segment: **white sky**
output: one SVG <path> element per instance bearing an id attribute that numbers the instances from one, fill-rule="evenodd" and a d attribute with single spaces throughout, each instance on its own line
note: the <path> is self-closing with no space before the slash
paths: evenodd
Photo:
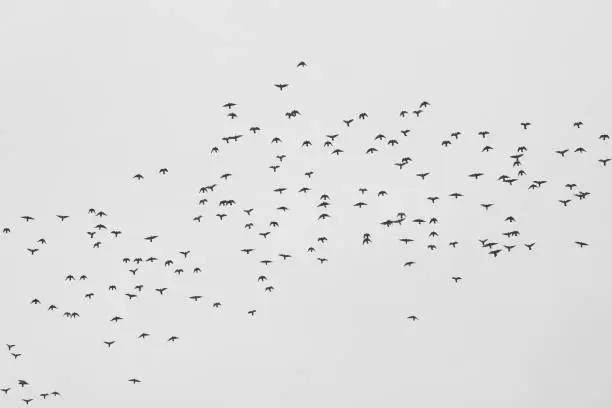
<path id="1" fill-rule="evenodd" d="M 612 406 L 611 345 L 612 279 L 606 267 L 609 238 L 612 164 L 604 168 L 597 160 L 612 156 L 612 147 L 597 137 L 610 131 L 612 61 L 609 51 L 611 5 L 604 1 L 217 1 L 4 1 L 0 5 L 0 167 L 1 174 L 0 227 L 11 227 L 11 233 L 1 235 L 0 343 L 16 344 L 20 359 L 0 358 L 0 388 L 13 387 L 0 406 L 23 406 L 22 398 L 36 398 L 30 406 L 81 407 L 135 406 L 300 407 L 607 407 Z M 502 231 L 521 230 L 514 251 L 492 258 L 476 239 L 504 242 Z M 509 157 L 520 144 L 528 147 L 522 167 L 528 174 L 511 187 L 495 180 L 500 174 L 517 174 Z M 134 278 L 121 258 L 158 256 L 158 263 L 141 264 Z M 346 152 L 338 158 L 322 147 L 325 134 L 341 133 L 334 145 Z M 117 239 L 101 231 L 93 241 L 86 234 L 99 222 L 124 233 Z M 319 195 L 330 194 L 329 220 L 317 222 Z M 399 118 L 400 110 L 415 110 L 423 99 L 433 103 L 420 117 Z M 378 223 L 405 211 L 409 221 L 387 230 Z M 206 206 L 198 206 L 200 186 L 218 183 Z M 592 196 L 579 202 L 563 185 L 572 182 Z M 379 132 L 400 141 L 396 148 L 372 140 Z M 234 101 L 239 118 L 229 121 L 221 104 Z M 370 117 L 347 128 L 341 121 L 365 111 Z M 439 143 L 455 130 L 463 135 L 446 150 Z M 132 302 L 123 295 L 140 282 L 145 288 Z M 436 216 L 440 224 L 418 226 L 409 220 Z M 269 169 L 278 153 L 288 155 L 276 174 Z M 391 164 L 405 155 L 414 160 L 401 171 Z M 37 394 L 58 390 L 63 397 L 44 401 Z M 535 192 L 526 190 L 531 180 L 549 181 Z M 239 142 L 226 145 L 220 137 L 245 134 Z M 89 276 L 87 281 L 65 283 L 68 274 Z M 297 108 L 303 116 L 287 121 L 283 112 Z M 235 199 L 236 207 L 217 208 L 221 199 Z M 91 207 L 109 214 L 102 219 L 86 214 Z M 365 231 L 373 235 L 371 246 L 360 245 Z M 65 311 L 80 313 L 79 320 L 62 318 Z M 476 133 L 485 128 L 492 133 L 484 142 Z M 26 379 L 32 386 L 18 390 L 17 379 Z M 283 263 L 277 253 L 286 251 L 294 256 Z M 454 190 L 465 194 L 459 201 L 447 196 Z M 351 206 L 361 199 L 370 205 L 360 210 Z M 406 247 L 398 241 L 401 236 L 416 239 Z M 150 245 L 142 238 L 151 234 L 161 236 Z M 204 296 L 198 304 L 186 299 L 195 293 Z M 424 198 L 433 194 L 441 197 L 434 206 Z M 289 82 L 282 94 L 271 84 Z M 477 182 L 466 176 L 473 172 L 485 173 Z M 299 147 L 306 138 L 314 142 L 310 150 Z M 587 241 L 591 246 L 578 250 L 575 240 Z M 108 320 L 117 314 L 126 319 L 115 325 Z M 144 330 L 152 335 L 145 342 L 136 338 Z M 313 188 L 306 196 L 296 191 L 304 185 Z M 247 130 L 255 124 L 263 129 L 255 136 Z M 214 144 L 222 149 L 218 156 L 208 154 Z M 491 153 L 480 153 L 485 143 L 495 147 Z M 113 282 L 119 287 L 115 295 L 105 289 Z M 318 236 L 328 236 L 328 244 L 315 244 Z M 519 125 L 523 120 L 534 124 L 525 132 Z M 229 214 L 221 223 L 214 215 L 220 211 Z M 275 262 L 267 268 L 257 261 L 268 258 Z M 62 225 L 55 214 L 72 215 Z M 163 268 L 165 259 L 174 259 L 174 268 Z M 291 209 L 285 215 L 275 209 L 282 204 Z M 234 174 L 228 181 L 218 179 L 225 171 Z M 152 289 L 169 287 L 163 298 Z M 177 266 L 186 269 L 180 277 L 171 272 Z M 172 334 L 181 337 L 174 345 L 166 341 Z M 496 203 L 487 213 L 478 204 Z M 364 185 L 370 191 L 362 197 L 356 190 Z M 304 70 L 294 66 L 302 59 L 309 64 Z M 240 210 L 255 207 L 251 219 Z M 503 221 L 509 214 L 518 220 L 512 225 Z M 250 220 L 256 224 L 250 232 L 242 227 Z M 564 159 L 553 151 L 571 149 Z M 140 183 L 131 178 L 136 172 L 145 175 Z M 401 266 L 410 259 L 418 262 L 409 269 Z M 238 249 L 257 248 L 249 257 Z M 272 219 L 280 223 L 278 230 L 267 226 Z M 573 197 L 566 209 L 557 202 Z M 424 182 L 414 174 L 431 172 Z M 267 241 L 256 233 L 271 230 Z M 434 228 L 441 238 L 426 238 Z M 109 351 L 102 342 L 117 340 Z M 536 241 L 533 252 L 522 244 Z M 192 250 L 186 260 L 177 251 Z M 316 255 L 330 260 L 319 266 Z M 33 257 L 25 249 L 40 247 Z M 425 249 L 434 240 L 438 251 Z M 364 155 L 374 145 L 380 152 Z M 23 214 L 37 219 L 25 224 Z M 281 196 L 271 190 L 287 187 Z M 258 284 L 260 273 L 270 280 Z M 464 277 L 455 285 L 450 276 Z M 51 302 L 60 310 L 46 311 Z M 572 153 L 580 145 L 587 153 Z M 305 252 L 313 244 L 316 256 Z M 36 296 L 43 304 L 28 304 Z M 389 196 L 375 197 L 384 188 Z"/>

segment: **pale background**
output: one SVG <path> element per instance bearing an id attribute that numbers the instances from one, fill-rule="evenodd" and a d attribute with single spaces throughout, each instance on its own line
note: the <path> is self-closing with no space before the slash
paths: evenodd
<path id="1" fill-rule="evenodd" d="M 15 361 L 7 352 L 0 364 L 0 386 L 14 389 L 0 400 L 0 406 L 22 406 L 20 399 L 57 389 L 62 399 L 35 400 L 30 406 L 69 407 L 147 406 L 286 407 L 612 407 L 611 342 L 612 279 L 608 262 L 612 168 L 600 166 L 596 159 L 612 156 L 611 146 L 596 139 L 611 130 L 612 60 L 609 53 L 611 5 L 606 1 L 114 1 L 4 1 L 0 3 L 0 227 L 11 226 L 12 234 L 0 236 L 1 271 L 0 296 L 0 343 L 15 343 L 23 356 Z M 439 250 L 431 253 L 424 248 L 430 226 L 409 223 L 388 230 L 377 224 L 400 211 L 412 218 L 438 216 Z M 478 246 L 477 238 L 503 239 L 500 232 L 520 229 L 516 250 L 494 259 Z M 530 148 L 523 161 L 528 177 L 511 188 L 494 180 L 502 173 L 514 174 L 509 156 L 522 143 Z M 86 214 L 89 207 L 109 213 L 102 223 L 124 231 L 118 240 L 104 234 L 98 250 L 86 234 L 100 219 Z M 153 255 L 186 268 L 180 278 L 159 263 L 143 265 L 133 278 L 120 258 Z M 592 196 L 563 208 L 556 200 L 572 196 L 562 185 L 573 181 Z M 317 250 L 331 261 L 322 266 L 304 250 L 323 234 L 330 242 Z M 322 148 L 324 134 L 342 132 L 335 145 L 347 152 L 338 159 Z M 331 194 L 330 220 L 316 222 L 318 197 L 324 192 Z M 399 119 L 400 109 L 414 110 L 424 98 L 433 104 L 420 118 Z M 197 207 L 200 186 L 219 183 L 206 207 Z M 237 200 L 222 223 L 215 218 L 217 200 Z M 589 152 L 560 159 L 553 150 L 584 146 Z M 475 133 L 489 128 L 493 153 L 479 153 L 484 143 Z M 353 208 L 359 186 L 370 188 L 363 211 Z M 395 148 L 371 141 L 378 132 L 401 140 Z M 281 223 L 267 241 L 256 235 L 273 219 Z M 255 278 L 263 271 L 277 291 L 267 295 Z M 445 151 L 439 142 L 457 129 L 463 137 Z M 348 128 L 340 121 L 364 111 L 371 117 Z M 131 304 L 123 294 L 142 281 L 146 288 Z M 230 122 L 221 104 L 236 101 L 239 118 Z M 252 232 L 241 229 L 248 218 L 239 210 L 255 206 Z M 275 175 L 268 167 L 281 152 L 289 156 Z M 415 160 L 401 172 L 391 164 L 407 154 Z M 528 181 L 539 178 L 550 181 L 537 191 L 527 191 Z M 239 144 L 224 145 L 220 137 L 245 133 Z M 66 274 L 87 274 L 88 281 L 68 284 Z M 295 107 L 304 115 L 289 122 L 282 114 Z M 362 248 L 361 235 L 370 231 L 374 244 Z M 63 311 L 79 311 L 79 320 L 64 320 Z M 27 379 L 33 386 L 17 391 L 16 379 Z M 417 241 L 406 248 L 396 240 L 405 235 Z M 476 170 L 486 174 L 479 182 L 465 177 Z M 279 82 L 292 84 L 282 94 L 271 84 Z M 423 183 L 414 174 L 423 170 L 433 174 Z M 107 321 L 116 313 L 126 318 L 116 326 Z M 307 137 L 315 144 L 309 151 L 298 146 Z M 442 197 L 434 207 L 424 199 L 430 194 Z M 249 258 L 237 250 L 244 247 L 258 248 Z M 293 253 L 293 258 L 281 264 L 279 251 Z M 141 239 L 148 234 L 161 235 L 152 245 Z M 572 242 L 585 240 L 592 245 L 580 251 Z M 255 137 L 246 130 L 255 124 L 264 129 Z M 163 285 L 170 288 L 162 298 L 152 289 Z M 314 189 L 304 197 L 296 191 L 305 184 Z M 447 194 L 462 191 L 464 200 L 452 201 Z M 63 213 L 73 216 L 61 225 L 54 215 Z M 268 257 L 275 262 L 267 269 L 256 261 Z M 199 304 L 186 299 L 193 293 L 205 296 Z M 116 295 L 105 291 L 110 282 L 120 286 Z M 380 148 L 375 156 L 362 154 L 371 145 Z M 487 213 L 478 205 L 485 201 L 496 203 Z M 145 342 L 135 339 L 142 330 L 152 334 Z M 208 154 L 213 144 L 222 147 L 218 157 Z M 218 179 L 226 171 L 235 174 L 227 183 Z M 528 252 L 522 243 L 536 241 L 535 251 Z M 519 125 L 522 120 L 534 123 L 526 133 Z M 97 294 L 91 303 L 82 298 L 89 290 Z M 418 261 L 412 269 L 401 266 L 409 258 Z M 502 222 L 508 214 L 517 217 L 515 225 Z M 283 204 L 292 210 L 283 215 L 274 209 Z M 271 190 L 282 186 L 289 188 L 281 197 Z M 54 314 L 45 310 L 51 302 L 61 309 Z M 446 244 L 455 239 L 461 242 L 454 252 Z M 570 125 L 579 119 L 586 124 L 579 131 Z M 176 251 L 192 250 L 186 262 Z M 172 334 L 181 337 L 174 345 L 165 342 Z M 382 188 L 390 193 L 385 199 L 374 196 Z M 302 173 L 312 169 L 316 174 L 310 182 Z M 146 177 L 141 183 L 131 179 L 139 171 Z M 34 243 L 43 236 L 49 241 L 45 248 Z M 19 217 L 28 214 L 37 220 L 27 224 Z M 209 305 L 218 299 L 224 303 L 219 311 Z M 310 65 L 304 70 L 294 67 L 302 59 Z M 274 135 L 284 139 L 280 145 L 269 144 Z M 166 177 L 156 174 L 160 167 L 170 168 Z M 101 342 L 118 340 L 110 351 Z M 25 247 L 42 247 L 31 257 Z M 126 381 L 134 376 L 143 382 L 134 386 Z M 410 313 L 420 316 L 416 323 L 405 319 Z M 398 133 L 404 128 L 413 129 L 408 138 Z M 204 269 L 198 276 L 190 272 L 195 265 Z M 464 276 L 456 286 L 449 277 Z M 44 304 L 28 305 L 33 296 Z M 190 220 L 203 213 L 202 224 Z M 255 319 L 245 312 L 257 308 Z"/>

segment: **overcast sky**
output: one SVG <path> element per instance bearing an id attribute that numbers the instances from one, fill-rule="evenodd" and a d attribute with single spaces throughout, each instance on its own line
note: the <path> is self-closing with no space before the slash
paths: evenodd
<path id="1" fill-rule="evenodd" d="M 185 1 L 5 1 L 0 2 L 0 227 L 12 230 L 0 236 L 2 267 L 0 287 L 0 343 L 16 344 L 17 360 L 7 352 L 0 364 L 0 388 L 11 387 L 0 406 L 23 406 L 22 398 L 36 398 L 30 406 L 71 407 L 145 406 L 288 407 L 608 407 L 612 405 L 611 344 L 612 279 L 608 265 L 612 163 L 605 167 L 596 160 L 612 157 L 612 147 L 597 136 L 611 131 L 612 59 L 609 54 L 611 5 L 605 1 Z M 499 174 L 517 175 L 510 158 L 520 144 L 529 147 L 522 160 L 526 175 L 512 186 L 496 181 Z M 483 238 L 517 247 L 494 258 L 477 241 Z M 102 230 L 91 240 L 86 233 L 100 223 L 123 232 L 117 239 Z M 333 146 L 345 152 L 336 158 L 323 145 L 326 134 L 340 133 Z M 414 111 L 424 99 L 432 103 L 420 117 L 400 118 L 400 110 Z M 378 224 L 402 211 L 407 222 L 388 229 Z M 122 257 L 159 257 L 156 263 L 122 264 Z M 584 201 L 572 196 L 565 183 L 592 194 Z M 446 149 L 439 144 L 455 130 L 463 134 Z M 373 139 L 378 133 L 400 141 L 397 147 Z M 237 103 L 234 121 L 221 106 L 230 101 Z M 329 209 L 316 208 L 322 193 L 330 194 Z M 63 396 L 42 401 L 38 394 L 55 390 Z M 418 218 L 439 218 L 438 225 L 411 223 Z M 401 170 L 392 164 L 407 155 L 413 160 Z M 527 190 L 532 180 L 548 180 L 539 190 Z M 66 275 L 88 275 L 86 281 L 65 282 Z M 220 137 L 243 134 L 239 142 L 227 144 Z M 507 240 L 500 233 L 519 229 L 521 236 Z M 235 207 L 217 207 L 223 198 L 236 200 Z M 214 192 L 199 194 L 200 187 L 217 183 Z M 102 219 L 86 213 L 89 208 L 109 214 Z M 289 121 L 283 113 L 294 109 L 302 115 Z M 372 245 L 361 245 L 365 232 L 372 234 Z M 79 312 L 80 319 L 65 319 L 63 312 Z M 485 173 L 478 181 L 466 177 L 475 171 Z M 19 389 L 17 379 L 25 379 L 32 385 Z M 362 210 L 352 206 L 357 200 L 369 203 Z M 456 201 L 447 195 L 454 191 L 465 195 Z M 118 324 L 108 322 L 116 314 L 125 318 Z M 152 244 L 143 239 L 147 235 L 160 235 Z M 272 84 L 290 83 L 282 93 Z M 277 253 L 290 253 L 293 257 L 283 262 Z M 314 145 L 306 150 L 300 144 L 308 138 Z M 72 216 L 61 224 L 56 214 Z M 554 151 L 570 149 L 563 159 Z M 430 172 L 423 182 L 415 173 Z M 240 210 L 255 208 L 251 218 Z M 153 289 L 168 287 L 163 297 Z M 266 240 L 256 233 L 273 231 Z M 579 250 L 576 240 L 591 244 Z M 573 199 L 565 208 L 557 200 Z M 131 302 L 123 293 L 139 294 Z M 25 248 L 40 248 L 32 257 Z M 536 242 L 533 252 L 522 244 Z M 268 268 L 257 261 L 273 259 Z M 350 128 L 341 121 L 356 118 Z M 486 143 L 495 150 L 480 153 Z M 489 129 L 486 140 L 476 134 Z M 433 205 L 425 197 L 440 196 Z M 249 256 L 240 248 L 256 248 Z M 481 203 L 495 203 L 486 212 Z M 103 341 L 117 341 L 109 350 Z M 202 295 L 197 304 L 187 297 Z M 323 211 L 332 217 L 316 220 Z M 271 191 L 286 186 L 283 195 Z"/>

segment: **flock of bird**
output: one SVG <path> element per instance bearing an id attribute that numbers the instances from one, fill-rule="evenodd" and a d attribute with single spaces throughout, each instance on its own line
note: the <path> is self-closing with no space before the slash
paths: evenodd
<path id="1" fill-rule="evenodd" d="M 225 194 L 233 174 L 224 172 L 199 188 L 194 204 L 201 211 L 191 216 L 191 222 L 198 223 L 207 221 L 224 223 L 228 217 L 244 217 L 243 233 L 253 237 L 252 242 L 259 241 L 263 245 L 274 237 L 273 231 L 281 227 L 279 221 L 271 220 L 265 226 L 255 222 L 256 209 L 247 205 L 240 209 L 238 201 L 220 195 Z M 202 272 L 201 267 L 191 262 L 192 249 L 186 248 L 162 260 L 157 256 L 144 257 L 134 254 L 116 260 L 135 281 L 131 287 L 121 287 L 114 282 L 108 282 L 105 287 L 98 287 L 81 294 L 84 302 L 94 302 L 104 291 L 109 296 L 123 296 L 132 303 L 145 296 L 162 298 L 173 291 L 171 287 L 149 287 L 141 272 L 146 265 L 160 263 L 166 269 L 179 276 L 190 271 L 194 274 Z M 574 181 L 548 180 L 529 176 L 524 164 L 528 154 L 528 146 L 521 145 L 508 155 L 506 170 L 493 176 L 477 171 L 465 175 L 466 180 L 477 182 L 484 178 L 495 179 L 511 188 L 541 189 L 550 184 L 562 186 L 563 192 L 559 194 L 558 203 L 564 207 L 589 198 L 591 194 Z M 513 225 L 519 221 L 510 213 L 502 218 L 507 227 L 498 237 L 475 237 L 473 241 L 465 243 L 450 239 L 443 245 L 453 251 L 463 245 L 475 245 L 494 258 L 510 255 L 515 251 L 537 251 L 537 240 L 520 240 L 521 231 Z M 423 245 L 427 252 L 439 251 L 441 237 L 436 227 L 442 220 L 437 217 L 409 217 L 406 211 L 399 211 L 375 222 L 383 232 L 404 227 L 411 223 L 415 228 L 427 228 L 423 242 L 403 234 L 397 237 L 398 246 Z M 309 246 L 271 256 L 264 256 L 253 261 L 266 267 L 278 260 L 289 261 L 299 253 L 312 258 L 313 265 L 323 265 L 330 261 L 330 255 L 326 253 L 327 235 L 317 235 Z M 121 239 L 123 232 L 119 229 L 109 227 L 104 221 L 108 214 L 105 210 L 90 208 L 83 211 L 93 222 L 93 227 L 83 231 L 84 238 L 89 239 L 92 248 L 98 249 L 109 239 Z M 33 386 L 24 378 L 14 383 L 2 386 L 0 398 L 15 394 L 27 405 L 38 399 L 57 398 L 62 395 L 56 391 L 35 392 L 30 390 Z M 313 149 L 318 145 L 332 157 L 343 155 L 341 131 L 320 136 L 320 141 L 306 139 L 297 142 L 301 150 Z M 395 149 L 410 136 L 411 129 L 399 129 L 396 135 L 375 134 L 371 144 L 361 154 L 374 155 L 383 149 Z M 495 149 L 491 141 L 492 131 L 482 130 L 473 135 L 465 135 L 460 131 L 454 131 L 440 141 L 440 149 L 450 149 L 464 138 L 474 138 L 485 143 L 478 153 L 487 154 Z M 415 182 L 427 183 L 434 170 L 409 171 L 420 158 L 400 153 L 398 159 L 387 164 L 402 172 L 412 172 Z M 28 299 L 32 307 L 43 307 L 47 313 L 60 313 L 64 319 L 80 319 L 79 310 L 61 310 L 52 299 L 41 296 Z M 249 131 L 254 137 L 264 130 L 255 125 L 249 127 L 247 132 L 222 137 L 221 142 L 210 147 L 210 155 L 223 154 L 224 149 L 247 138 Z M 372 196 L 366 186 L 356 185 L 355 192 L 360 198 L 351 205 L 358 211 L 373 204 L 373 199 L 384 199 L 390 192 L 378 188 Z M 270 193 L 282 200 L 289 196 L 306 197 L 314 188 L 307 184 L 294 186 L 270 186 Z M 324 221 L 332 216 L 328 209 L 332 204 L 332 195 L 321 191 L 314 205 L 319 212 L 316 221 Z M 421 101 L 413 110 L 403 109 L 398 112 L 400 118 L 413 117 L 417 120 L 423 120 L 432 106 L 428 101 Z M 41 237 L 23 250 L 29 256 L 38 256 L 54 244 Z M 268 166 L 275 175 L 291 158 L 282 149 L 273 151 L 273 163 Z M 361 121 L 370 120 L 367 112 L 360 112 L 353 117 L 337 120 L 341 129 L 356 128 Z M 265 293 L 271 293 L 276 289 L 268 274 L 258 272 L 253 284 Z M 582 145 L 575 148 L 551 149 L 550 154 L 562 160 L 571 152 L 581 155 L 590 154 Z M 238 104 L 232 101 L 219 105 L 229 120 L 238 118 Z M 87 274 L 69 274 L 64 277 L 66 284 L 88 281 Z M 254 245 L 235 248 L 236 252 L 251 257 L 261 251 Z M 111 352 L 116 344 L 127 339 L 100 339 L 99 345 Z M 281 82 L 272 85 L 278 90 L 280 98 L 291 92 L 292 84 Z M 22 355 L 17 345 L 8 343 L 8 358 L 18 361 Z M 606 168 L 611 158 L 597 150 L 595 161 Z M 366 246 L 375 243 L 372 232 L 363 232 L 360 245 Z M 5 240 L 20 226 L 6 225 L 0 229 Z M 127 319 L 128 315 L 109 315 L 107 322 L 116 325 Z M 447 191 L 446 200 L 461 200 L 465 195 L 460 191 Z M 297 109 L 290 108 L 283 114 L 289 121 L 303 114 Z M 312 169 L 304 168 L 303 181 L 308 182 L 319 175 Z M 416 268 L 419 259 L 411 258 L 403 261 L 399 268 Z M 224 299 L 211 299 L 209 306 L 222 313 Z M 57 214 L 58 224 L 70 223 L 75 217 L 71 214 Z M 148 337 L 160 337 L 146 332 L 135 333 L 135 341 L 151 341 Z M 419 315 L 408 310 L 405 317 L 409 324 L 418 324 Z M 124 382 L 136 385 L 147 380 L 139 376 L 126 376 Z M 169 333 L 161 338 L 170 343 L 180 342 L 181 337 L 173 333 Z M 286 202 L 273 206 L 281 215 L 291 210 Z M 145 182 L 151 175 L 140 173 L 131 176 L 136 183 Z M 434 205 L 446 196 L 430 195 L 422 198 Z M 529 132 L 532 124 L 526 121 L 516 125 L 520 132 Z M 458 285 L 465 277 L 454 274 L 448 278 L 451 285 Z M 195 292 L 184 301 L 199 302 L 206 296 Z M 34 214 L 21 216 L 22 223 L 36 223 L 37 218 Z M 273 148 L 286 142 L 276 135 L 268 142 Z M 479 203 L 484 215 L 494 206 L 494 202 Z M 142 239 L 152 244 L 160 236 L 143 233 Z M 256 318 L 257 307 L 245 307 L 244 314 Z M 580 248 L 587 248 L 590 244 L 582 239 L 575 239 L 574 244 Z M 167 168 L 158 168 L 157 177 L 163 177 L 172 172 Z M 606 133 L 596 136 L 603 146 L 610 140 Z M 309 69 L 305 61 L 297 63 L 297 70 Z M 580 120 L 572 124 L 578 131 L 584 125 Z M 347 207 L 338 211 L 350 211 Z"/>

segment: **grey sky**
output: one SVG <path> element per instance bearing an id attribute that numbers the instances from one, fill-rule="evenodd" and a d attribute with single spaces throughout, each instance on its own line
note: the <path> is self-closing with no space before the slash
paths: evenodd
<path id="1" fill-rule="evenodd" d="M 15 361 L 7 352 L 0 365 L 0 387 L 12 387 L 1 406 L 22 406 L 21 398 L 36 397 L 30 406 L 71 407 L 210 405 L 221 407 L 445 407 L 608 407 L 612 404 L 611 281 L 608 264 L 612 164 L 604 167 L 596 160 L 612 156 L 612 147 L 597 136 L 609 132 L 612 60 L 609 55 L 611 5 L 604 1 L 301 1 L 4 1 L 0 5 L 0 166 L 2 185 L 0 228 L 11 227 L 11 234 L 0 235 L 2 266 L 0 343 L 14 343 L 23 356 Z M 478 243 L 479 237 L 504 242 L 500 232 L 520 229 L 516 250 L 493 259 Z M 527 145 L 523 167 L 528 175 L 511 187 L 495 180 L 502 173 L 517 174 L 509 157 L 519 145 Z M 101 249 L 86 235 L 99 221 L 124 233 L 117 239 L 100 232 Z M 158 256 L 155 264 L 141 264 L 134 278 L 120 258 Z M 346 152 L 338 158 L 322 147 L 325 134 L 341 133 L 334 145 Z M 319 195 L 330 194 L 329 220 L 317 222 Z M 400 227 L 384 228 L 378 223 L 403 210 L 409 219 Z M 414 111 L 423 99 L 433 103 L 420 117 L 399 118 L 400 110 Z M 200 186 L 218 183 L 206 206 L 198 206 Z M 592 196 L 580 201 L 563 185 L 571 181 Z M 400 140 L 396 148 L 372 140 L 378 132 Z M 432 228 L 440 234 L 437 252 L 425 249 Z M 229 121 L 221 104 L 234 101 L 239 118 Z M 170 258 L 186 272 L 178 277 L 160 263 Z M 341 121 L 366 111 L 370 117 L 347 128 Z M 436 216 L 440 224 L 418 226 L 409 220 Z M 439 145 L 453 131 L 463 132 L 447 150 Z M 242 228 L 249 219 L 240 209 L 254 207 L 252 232 Z M 144 283 L 142 295 L 130 302 L 123 294 Z M 414 160 L 401 171 L 391 164 L 405 155 Z M 282 152 L 287 155 L 276 174 L 268 168 Z M 40 400 L 39 392 L 62 391 L 62 398 Z M 220 138 L 238 133 L 246 135 L 238 143 L 226 144 Z M 549 180 L 541 189 L 527 191 L 530 180 Z M 68 274 L 89 276 L 86 282 L 65 283 Z M 236 199 L 236 207 L 219 209 L 217 200 Z M 89 207 L 109 213 L 101 220 L 86 213 Z M 303 116 L 287 121 L 283 113 L 298 108 Z M 373 245 L 361 246 L 362 233 L 372 233 Z M 81 319 L 63 319 L 64 311 L 79 311 Z M 161 236 L 150 245 L 141 238 L 152 233 Z M 33 385 L 20 390 L 15 381 L 23 378 Z M 416 239 L 407 247 L 397 241 L 401 236 Z M 291 85 L 281 93 L 271 85 L 281 82 Z M 486 174 L 476 182 L 466 176 L 476 171 Z M 453 190 L 465 194 L 460 201 L 447 197 Z M 358 211 L 352 204 L 361 199 L 370 205 Z M 115 326 L 108 320 L 116 314 L 126 318 Z M 266 257 L 275 261 L 269 268 L 256 262 Z M 487 129 L 492 133 L 484 142 L 476 132 Z M 248 246 L 257 250 L 247 257 L 238 250 Z M 195 293 L 204 296 L 198 304 L 186 299 Z M 577 249 L 575 240 L 589 241 L 590 247 Z M 285 251 L 294 257 L 284 262 L 276 254 Z M 306 138 L 314 142 L 310 150 L 299 147 Z M 143 330 L 152 334 L 145 342 L 136 338 Z M 328 236 L 329 243 L 314 245 L 318 236 Z M 485 143 L 495 147 L 491 153 L 479 153 Z M 306 196 L 296 192 L 304 185 L 313 188 Z M 247 130 L 255 124 L 263 129 L 255 136 Z M 105 290 L 113 282 L 119 287 L 116 295 Z M 305 254 L 309 245 L 317 246 L 316 256 Z M 285 215 L 275 210 L 281 204 L 291 208 Z M 523 120 L 534 124 L 525 132 L 519 125 Z M 214 214 L 221 211 L 229 215 L 221 223 Z M 363 154 L 372 145 L 380 150 L 374 155 Z M 91 302 L 82 298 L 88 291 L 97 294 Z M 226 182 L 218 179 L 226 171 L 234 175 Z M 256 281 L 261 273 L 270 279 L 265 285 Z M 401 267 L 410 258 L 418 262 L 411 268 Z M 169 287 L 163 298 L 152 289 Z M 220 146 L 220 155 L 209 154 L 212 145 Z M 181 337 L 174 345 L 166 341 L 172 334 Z M 487 213 L 478 204 L 496 203 Z M 553 151 L 570 148 L 564 159 Z M 509 214 L 518 220 L 512 225 L 503 221 Z M 455 251 L 447 246 L 452 239 L 460 242 Z M 432 172 L 424 182 L 414 174 Z M 434 206 L 424 197 L 441 196 Z M 531 253 L 522 244 L 537 241 Z M 272 219 L 280 223 L 278 230 L 267 226 Z M 72 216 L 61 224 L 55 214 Z M 272 230 L 266 241 L 256 233 Z M 177 251 L 192 250 L 185 261 Z M 566 209 L 557 202 L 573 197 Z M 109 351 L 102 342 L 117 340 Z M 33 257 L 25 249 L 41 247 Z M 43 305 L 28 305 L 37 296 Z M 321 266 L 315 256 L 330 259 Z M 25 224 L 23 214 L 37 219 Z M 587 154 L 572 153 L 580 145 Z M 60 310 L 46 312 L 52 302 Z M 271 190 L 287 187 L 281 196 Z M 464 277 L 455 285 L 450 276 Z M 309 65 L 297 70 L 300 59 Z M 389 196 L 375 197 L 384 188 Z"/>

